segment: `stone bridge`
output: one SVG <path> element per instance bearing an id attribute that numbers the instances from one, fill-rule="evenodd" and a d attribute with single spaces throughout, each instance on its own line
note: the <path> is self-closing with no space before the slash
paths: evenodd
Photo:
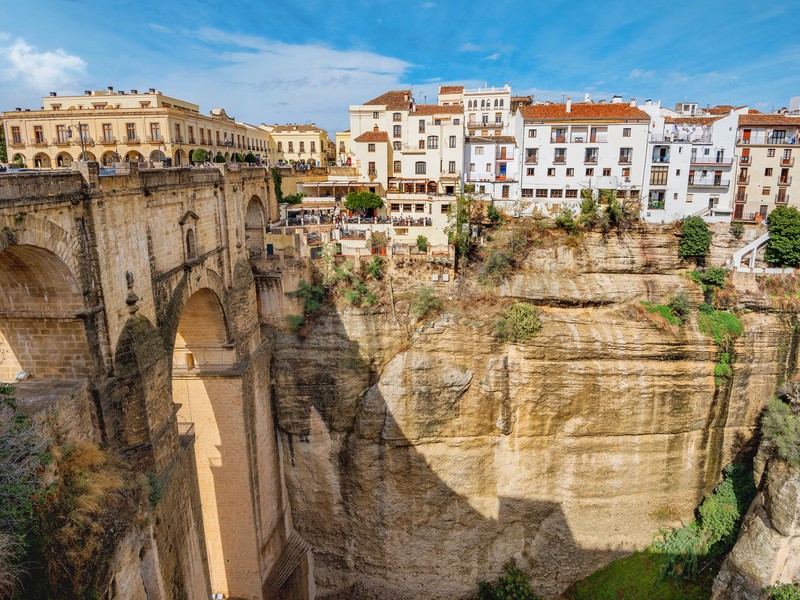
<path id="1" fill-rule="evenodd" d="M 0 382 L 30 377 L 18 384 L 17 394 L 31 411 L 56 410 L 76 435 L 91 438 L 124 454 L 137 470 L 158 479 L 164 491 L 151 527 L 133 561 L 119 567 L 114 585 L 119 596 L 203 599 L 220 592 L 227 598 L 307 598 L 313 595 L 310 551 L 293 529 L 282 476 L 270 395 L 270 343 L 263 334 L 251 261 L 264 249 L 265 226 L 278 216 L 268 170 L 257 168 L 152 169 L 102 176 L 96 163 L 87 163 L 75 170 L 0 175 Z M 121 593 L 126 581 L 135 581 L 127 594 Z"/>

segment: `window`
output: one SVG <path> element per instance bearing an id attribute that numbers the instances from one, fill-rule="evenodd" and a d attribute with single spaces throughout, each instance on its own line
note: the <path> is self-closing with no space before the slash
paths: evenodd
<path id="1" fill-rule="evenodd" d="M 548 190 L 546 189 L 537 188 L 535 194 L 536 198 L 547 198 L 548 194 Z"/>
<path id="2" fill-rule="evenodd" d="M 532 198 L 533 196 L 533 189 L 531 188 L 523 188 L 521 194 L 523 198 Z"/>
<path id="3" fill-rule="evenodd" d="M 304 153 L 305 151 L 305 146 L 304 141 L 300 141 L 299 144 L 299 151 L 300 153 Z M 373 149 L 374 151 L 374 148 Z"/>
<path id="4" fill-rule="evenodd" d="M 393 162 L 393 170 L 396 174 L 401 172 L 401 161 L 397 160 Z"/>
<path id="5" fill-rule="evenodd" d="M 526 148 L 526 155 L 525 162 L 527 163 L 534 164 L 538 162 L 538 149 L 530 148 Z"/>
<path id="6" fill-rule="evenodd" d="M 195 239 L 195 233 L 193 229 L 189 229 L 186 234 L 186 259 L 191 260 L 195 258 L 197 254 L 196 244 Z"/>
<path id="7" fill-rule="evenodd" d="M 418 174 L 426 174 L 426 163 L 422 161 L 419 161 L 415 163 L 415 173 Z"/>
<path id="8" fill-rule="evenodd" d="M 126 136 L 128 141 L 132 141 L 136 139 L 136 127 L 135 123 L 126 123 Z"/>
<path id="9" fill-rule="evenodd" d="M 449 204 L 442 204 L 440 208 L 441 215 L 442 214 L 446 214 L 449 212 L 450 206 Z"/>
<path id="10" fill-rule="evenodd" d="M 439 126 L 443 124 L 442 123 L 441 119 L 435 119 L 433 124 Z"/>
<path id="11" fill-rule="evenodd" d="M 548 168 L 547 171 L 547 176 L 555 176 L 556 173 L 556 169 L 554 168 Z"/>
<path id="12" fill-rule="evenodd" d="M 403 204 L 402 207 L 404 212 L 411 212 L 412 208 L 412 206 L 409 202 L 408 204 Z"/>
<path id="13" fill-rule="evenodd" d="M 420 119 L 418 125 L 418 130 L 420 133 L 424 133 L 425 131 L 425 121 L 424 119 Z"/>
<path id="14" fill-rule="evenodd" d="M 765 176 L 772 176 L 773 174 L 773 169 L 771 168 L 765 168 Z"/>
<path id="15" fill-rule="evenodd" d="M 378 119 L 380 117 L 380 113 L 379 111 L 375 111 L 374 113 L 373 111 L 373 117 L 374 119 Z"/>
<path id="16" fill-rule="evenodd" d="M 602 171 L 604 177 L 612 176 L 611 175 L 611 169 L 609 168 L 604 168 Z"/>
<path id="17" fill-rule="evenodd" d="M 566 162 L 566 148 L 556 148 L 554 154 L 554 163 L 562 163 Z"/>
<path id="18" fill-rule="evenodd" d="M 475 171 L 475 163 L 470 163 L 469 168 L 470 173 L 474 173 Z"/>
<path id="19" fill-rule="evenodd" d="M 619 163 L 628 164 L 632 162 L 632 148 L 620 148 Z"/>
<path id="20" fill-rule="evenodd" d="M 389 209 L 393 212 L 396 212 L 400 211 L 400 204 L 391 204 L 391 209 Z"/>
<path id="21" fill-rule="evenodd" d="M 680 176 L 681 172 L 681 170 L 680 169 L 676 169 L 676 176 Z"/>
<path id="22" fill-rule="evenodd" d="M 448 172 L 452 174 L 456 172 L 456 161 L 449 161 L 448 168 Z"/>
<path id="23" fill-rule="evenodd" d="M 393 149 L 398 151 L 401 150 L 402 146 L 401 142 L 397 141 L 393 142 Z"/>
<path id="24" fill-rule="evenodd" d="M 181 128 L 180 124 L 175 124 L 175 135 L 176 141 L 180 140 L 181 138 Z"/>
<path id="25" fill-rule="evenodd" d="M 393 121 L 397 122 L 401 121 L 401 113 L 397 112 L 396 112 L 394 113 L 393 114 Z"/>
<path id="26" fill-rule="evenodd" d="M 770 157 L 774 157 L 775 155 L 775 149 L 768 149 L 767 152 L 767 156 Z"/>
<path id="27" fill-rule="evenodd" d="M 460 120 L 459 118 L 455 118 L 454 120 L 453 118 L 453 124 L 456 125 L 460 125 Z"/>
<path id="28" fill-rule="evenodd" d="M 375 152 L 375 144 L 373 143 L 368 143 L 368 152 Z"/>
<path id="29" fill-rule="evenodd" d="M 765 187 L 763 188 L 762 189 L 762 194 L 763 196 L 767 196 L 770 195 L 771 191 L 771 188 L 769 187 Z"/>
<path id="30" fill-rule="evenodd" d="M 64 143 L 68 142 L 66 126 L 64 125 L 57 125 L 56 128 L 57 138 L 57 142 Z"/>
<path id="31" fill-rule="evenodd" d="M 475 149 L 475 155 L 483 155 L 484 153 L 484 147 L 482 146 L 476 146 Z"/>
<path id="32" fill-rule="evenodd" d="M 534 176 L 535 174 L 535 168 L 533 167 L 528 167 L 526 170 L 526 175 L 530 176 Z"/>
<path id="33" fill-rule="evenodd" d="M 485 172 L 490 173 L 492 173 L 492 163 L 486 163 Z"/>
<path id="34" fill-rule="evenodd" d="M 494 107 L 497 108 L 498 106 L 498 99 L 495 99 L 494 102 Z"/>
<path id="35" fill-rule="evenodd" d="M 530 129 L 528 132 L 528 137 L 531 138 L 536 138 L 537 136 L 537 129 Z"/>
<path id="36" fill-rule="evenodd" d="M 629 178 L 630 176 L 630 168 L 624 168 L 623 167 L 622 172 L 623 177 Z"/>
<path id="37" fill-rule="evenodd" d="M 457 140 L 456 136 L 450 136 L 449 139 L 449 147 L 452 148 L 456 148 Z"/>
<path id="38" fill-rule="evenodd" d="M 218 131 L 216 131 L 216 145 L 220 145 L 220 132 Z M 280 142 L 279 143 L 280 145 Z"/>
<path id="39" fill-rule="evenodd" d="M 283 152 L 283 146 L 282 141 L 278 141 L 277 144 L 277 148 L 278 152 Z"/>
<path id="40" fill-rule="evenodd" d="M 622 132 L 622 136 L 625 137 L 631 137 L 631 128 L 623 128 Z"/>
<path id="41" fill-rule="evenodd" d="M 594 168 L 586 168 L 585 173 L 586 176 L 590 177 L 594 175 Z"/>
<path id="42" fill-rule="evenodd" d="M 650 185 L 666 185 L 668 178 L 668 167 L 655 167 L 655 166 L 651 168 L 651 172 Z"/>
<path id="43" fill-rule="evenodd" d="M 21 138 L 20 127 L 18 126 L 12 126 L 11 129 L 11 133 L 12 143 L 17 144 L 21 144 Z"/>
<path id="44" fill-rule="evenodd" d="M 568 198 L 577 198 L 578 196 L 578 190 L 566 190 L 565 193 L 565 197 Z"/>
<path id="45" fill-rule="evenodd" d="M 414 207 L 414 212 L 424 212 L 424 204 L 415 204 Z"/>
<path id="46" fill-rule="evenodd" d="M 35 143 L 44 143 L 43 127 L 41 126 L 34 126 L 34 137 Z"/>
<path id="47" fill-rule="evenodd" d="M 438 136 L 428 136 L 427 141 L 427 148 L 430 149 L 438 149 L 438 146 L 439 140 Z"/>
<path id="48" fill-rule="evenodd" d="M 316 148 L 315 141 L 311 141 L 310 144 L 310 151 L 312 154 L 316 152 Z"/>
<path id="49" fill-rule="evenodd" d="M 550 192 L 550 197 L 553 198 L 561 198 L 562 196 L 562 189 L 552 189 Z"/>
<path id="50" fill-rule="evenodd" d="M 424 149 L 425 147 L 425 141 L 424 139 L 420 139 L 418 143 L 418 148 L 420 149 Z"/>
<path id="51" fill-rule="evenodd" d="M 495 123 L 498 125 L 502 124 L 502 113 L 496 113 L 495 116 Z"/>
<path id="52" fill-rule="evenodd" d="M 393 137 L 397 138 L 401 137 L 401 132 L 402 128 L 401 125 L 394 125 L 393 128 Z"/>
<path id="53" fill-rule="evenodd" d="M 294 151 L 293 145 L 293 141 L 288 141 L 288 152 L 291 153 Z"/>
<path id="54" fill-rule="evenodd" d="M 501 197 L 505 199 L 509 198 L 510 186 L 508 185 L 503 185 L 501 191 Z"/>
<path id="55" fill-rule="evenodd" d="M 103 141 L 113 141 L 112 125 L 109 123 L 102 123 Z"/>
<path id="56" fill-rule="evenodd" d="M 151 141 L 161 141 L 160 125 L 159 123 L 151 122 L 150 125 L 150 133 Z M 219 132 L 217 135 L 219 136 Z"/>
<path id="57" fill-rule="evenodd" d="M 369 162 L 368 165 L 368 175 L 371 176 L 377 176 L 376 163 L 374 162 Z"/>
<path id="58" fill-rule="evenodd" d="M 598 148 L 585 148 L 585 155 L 584 162 L 590 164 L 596 164 L 598 160 Z"/>

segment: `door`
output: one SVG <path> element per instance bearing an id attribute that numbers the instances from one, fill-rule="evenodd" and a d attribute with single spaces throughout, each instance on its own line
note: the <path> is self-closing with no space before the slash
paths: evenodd
<path id="1" fill-rule="evenodd" d="M 741 220 L 743 215 L 744 204 L 736 204 L 734 212 L 733 219 L 734 221 L 739 220 Z"/>
<path id="2" fill-rule="evenodd" d="M 745 129 L 743 130 L 742 141 L 744 143 L 749 143 L 751 138 L 751 130 L 749 129 Z"/>
<path id="3" fill-rule="evenodd" d="M 500 166 L 500 174 L 499 172 L 500 177 L 501 177 L 505 178 L 507 171 L 507 164 L 503 162 Z"/>

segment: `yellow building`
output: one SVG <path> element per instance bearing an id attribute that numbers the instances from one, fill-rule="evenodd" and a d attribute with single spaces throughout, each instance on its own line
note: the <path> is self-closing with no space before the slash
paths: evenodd
<path id="1" fill-rule="evenodd" d="M 267 159 L 270 135 L 261 128 L 236 121 L 221 109 L 212 110 L 209 115 L 200 114 L 198 105 L 170 97 L 152 88 L 147 93 L 115 91 L 109 87 L 107 91 L 87 91 L 81 96 L 59 96 L 54 92 L 43 99 L 40 110 L 20 109 L 2 113 L 7 143 L 9 161 L 30 167 L 41 168 L 66 166 L 84 156 L 87 161 L 99 161 L 105 164 L 124 161 L 160 161 L 168 159 L 175 165 L 189 165 L 193 151 L 198 148 L 207 150 L 212 158 L 221 155 L 227 160 L 252 152 L 257 158 Z"/>
<path id="2" fill-rule="evenodd" d="M 335 145 L 335 160 L 338 165 L 344 165 L 353 164 L 354 160 L 351 148 L 351 132 L 349 129 L 345 131 L 335 133 L 336 140 Z"/>
<path id="3" fill-rule="evenodd" d="M 329 143 L 327 132 L 313 124 L 264 125 L 259 127 L 271 136 L 269 160 L 271 164 L 285 163 L 290 164 L 296 163 L 326 166 L 328 161 Z"/>

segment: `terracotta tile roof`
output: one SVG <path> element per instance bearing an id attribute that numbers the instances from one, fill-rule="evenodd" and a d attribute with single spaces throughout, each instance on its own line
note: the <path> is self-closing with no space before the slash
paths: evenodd
<path id="1" fill-rule="evenodd" d="M 381 95 L 365 103 L 365 105 L 385 105 L 388 110 L 408 110 L 410 106 L 412 96 L 410 90 L 392 90 Z"/>
<path id="2" fill-rule="evenodd" d="M 516 138 L 513 136 L 506 136 L 501 135 L 497 136 L 469 136 L 465 138 L 465 142 L 468 143 L 484 142 L 487 143 L 512 143 L 516 144 Z"/>
<path id="3" fill-rule="evenodd" d="M 800 117 L 792 117 L 780 114 L 748 114 L 739 116 L 739 125 L 744 126 L 748 125 L 755 126 L 772 126 L 770 125 L 800 127 Z"/>
<path id="4" fill-rule="evenodd" d="M 439 94 L 448 94 L 461 93 L 464 89 L 464 85 L 454 85 L 448 86 L 444 85 L 440 85 Z"/>
<path id="5" fill-rule="evenodd" d="M 719 114 L 728 114 L 730 111 L 735 109 L 735 107 L 731 105 L 717 105 L 717 106 L 706 109 L 707 113 L 716 115 Z"/>
<path id="6" fill-rule="evenodd" d="M 389 137 L 387 132 L 383 131 L 369 131 L 362 134 L 353 140 L 355 142 L 389 142 Z"/>
<path id="7" fill-rule="evenodd" d="M 532 106 L 524 106 L 519 109 L 524 119 L 541 121 L 590 120 L 621 119 L 650 121 L 649 115 L 643 111 L 626 103 L 609 103 L 605 104 L 583 103 L 572 103 L 571 111 L 567 113 L 565 104 L 544 104 Z"/>
<path id="8" fill-rule="evenodd" d="M 719 115 L 721 116 L 703 117 L 665 117 L 665 123 L 673 124 L 696 125 L 709 125 L 720 119 L 726 115 Z"/>
<path id="9" fill-rule="evenodd" d="M 444 114 L 463 114 L 464 110 L 463 106 L 459 105 L 439 106 L 441 105 L 428 105 L 425 104 L 421 105 L 415 105 L 413 114 L 425 115 Z"/>
<path id="10" fill-rule="evenodd" d="M 760 111 L 756 109 L 749 109 L 747 114 L 762 114 L 761 111 Z"/>
<path id="11" fill-rule="evenodd" d="M 295 125 L 296 124 L 279 125 L 277 124 L 272 126 L 272 132 L 275 133 L 298 132 L 313 132 L 317 131 L 320 132 L 325 131 L 320 128 L 314 125 L 309 125 L 303 124 Z"/>

